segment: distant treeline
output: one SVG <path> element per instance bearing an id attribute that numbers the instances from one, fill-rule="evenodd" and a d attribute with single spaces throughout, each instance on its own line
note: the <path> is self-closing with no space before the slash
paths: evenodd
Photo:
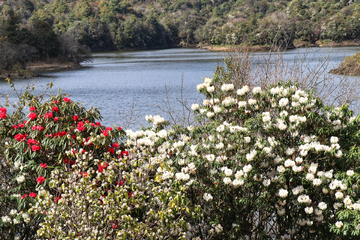
<path id="1" fill-rule="evenodd" d="M 115 50 L 120 49 L 164 48 L 180 44 L 186 46 L 200 43 L 217 45 L 224 44 L 270 45 L 274 44 L 279 45 L 286 43 L 289 47 L 295 42 L 314 43 L 319 40 L 340 42 L 346 40 L 360 39 L 360 0 L 232 0 L 178 0 L 174 1 L 160 0 L 0 0 L 0 22 L 1 26 L 0 39 L 14 44 L 26 44 L 35 48 L 39 58 L 55 56 L 67 56 L 62 52 L 65 48 L 73 49 L 69 46 L 60 48 L 62 44 L 76 44 L 81 49 L 85 46 L 93 51 Z M 19 18 L 17 25 L 10 22 L 12 15 Z M 11 31 L 21 35 L 15 37 Z M 39 34 L 46 37 L 41 40 Z"/>

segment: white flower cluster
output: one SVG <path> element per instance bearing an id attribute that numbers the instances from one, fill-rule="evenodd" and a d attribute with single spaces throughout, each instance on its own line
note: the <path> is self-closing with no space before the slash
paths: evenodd
<path id="1" fill-rule="evenodd" d="M 221 90 L 226 92 L 230 91 L 234 89 L 234 85 L 232 84 L 224 84 L 221 86 Z"/>
<path id="2" fill-rule="evenodd" d="M 161 124 L 165 122 L 165 119 L 158 115 L 153 116 L 151 115 L 148 116 L 147 114 L 145 118 L 147 122 L 148 121 L 149 121 L 153 123 L 154 127 L 155 128 L 156 128 Z"/>

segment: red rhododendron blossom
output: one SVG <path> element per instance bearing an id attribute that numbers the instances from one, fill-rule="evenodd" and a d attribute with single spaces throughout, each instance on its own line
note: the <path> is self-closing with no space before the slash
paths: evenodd
<path id="1" fill-rule="evenodd" d="M 65 102 L 70 102 L 72 101 L 68 98 L 66 97 L 62 100 Z"/>
<path id="2" fill-rule="evenodd" d="M 32 139 L 28 139 L 27 141 L 28 145 L 33 145 L 36 144 L 34 145 L 39 144 L 36 140 Z"/>
<path id="3" fill-rule="evenodd" d="M 41 167 L 45 169 L 47 168 L 47 164 L 45 163 L 41 163 L 40 166 Z"/>
<path id="4" fill-rule="evenodd" d="M 63 197 L 59 196 L 57 198 L 56 196 L 54 200 L 57 204 L 58 202 L 58 201 Z"/>
<path id="5" fill-rule="evenodd" d="M 37 114 L 33 112 L 32 112 L 29 114 L 29 118 L 33 120 L 37 119 Z"/>
<path id="6" fill-rule="evenodd" d="M 33 192 L 29 194 L 29 196 L 35 198 L 36 196 L 37 195 Z"/>
<path id="7" fill-rule="evenodd" d="M 97 166 L 99 166 L 98 172 L 101 172 L 108 167 L 108 164 L 106 162 L 102 162 L 104 163 L 101 163 Z"/>
<path id="8" fill-rule="evenodd" d="M 129 152 L 127 151 L 122 151 L 121 154 L 123 156 L 129 156 Z"/>
<path id="9" fill-rule="evenodd" d="M 56 104 L 60 102 L 59 100 L 53 100 L 53 103 Z"/>
<path id="10" fill-rule="evenodd" d="M 18 126 L 17 125 L 13 125 L 12 128 L 13 129 L 18 129 Z"/>
<path id="11" fill-rule="evenodd" d="M 19 129 L 20 128 L 24 128 L 25 126 L 26 120 L 25 123 L 22 123 L 18 124 Z"/>
<path id="12" fill-rule="evenodd" d="M 86 171 L 83 175 L 83 177 L 88 177 L 89 175 Z"/>
<path id="13" fill-rule="evenodd" d="M 44 127 L 42 126 L 38 126 L 34 125 L 36 126 L 31 127 L 31 130 L 36 131 L 34 130 L 43 131 L 44 129 Z"/>
<path id="14" fill-rule="evenodd" d="M 52 109 L 53 112 L 59 112 L 59 108 L 55 106 L 53 106 Z"/>
<path id="15" fill-rule="evenodd" d="M 14 137 L 17 141 L 22 142 L 20 141 L 26 140 L 27 134 L 16 134 Z"/>
<path id="16" fill-rule="evenodd" d="M 112 154 L 114 154 L 115 151 L 114 148 L 108 148 L 108 150 L 107 151 Z"/>
<path id="17" fill-rule="evenodd" d="M 31 148 L 32 151 L 39 151 L 40 149 L 41 148 L 37 145 L 33 145 Z"/>
<path id="18" fill-rule="evenodd" d="M 6 113 L 2 112 L 0 112 L 0 119 L 4 119 L 7 118 L 7 117 Z"/>
<path id="19" fill-rule="evenodd" d="M 117 224 L 113 224 L 112 228 L 115 229 L 117 228 Z"/>
<path id="20" fill-rule="evenodd" d="M 128 198 L 131 198 L 133 194 L 132 190 L 131 192 L 128 193 Z"/>
<path id="21" fill-rule="evenodd" d="M 35 111 L 37 109 L 33 106 L 31 106 L 29 110 L 31 111 Z"/>
<path id="22" fill-rule="evenodd" d="M 47 113 L 46 112 L 44 117 L 45 119 L 49 118 L 53 118 L 53 113 L 51 112 Z"/>
<path id="23" fill-rule="evenodd" d="M 21 199 L 25 199 L 23 198 L 27 197 L 27 194 L 23 194 L 25 195 L 21 196 Z"/>
<path id="24" fill-rule="evenodd" d="M 101 123 L 100 122 L 96 122 L 95 124 L 100 127 L 101 127 Z"/>
<path id="25" fill-rule="evenodd" d="M 41 184 L 45 181 L 45 177 L 41 176 L 37 178 L 37 183 Z"/>
<path id="26" fill-rule="evenodd" d="M 81 131 L 80 132 L 85 130 L 84 124 L 85 126 L 84 122 L 80 121 L 82 122 L 78 122 L 77 126 L 77 130 Z"/>
<path id="27" fill-rule="evenodd" d="M 5 108 L 0 108 L 0 112 L 2 113 L 6 113 L 7 111 L 7 109 Z"/>
<path id="28" fill-rule="evenodd" d="M 104 130 L 102 130 L 102 134 L 106 137 L 109 136 L 108 131 Z"/>
<path id="29" fill-rule="evenodd" d="M 116 181 L 116 183 L 117 185 L 121 186 L 125 183 L 124 182 L 122 179 L 120 182 Z"/>
<path id="30" fill-rule="evenodd" d="M 74 121 L 78 121 L 79 117 L 80 116 L 75 115 L 74 117 L 73 115 L 73 119 Z"/>
<path id="31" fill-rule="evenodd" d="M 56 118 L 55 116 L 54 121 L 57 122 L 59 118 L 57 116 Z"/>
<path id="32" fill-rule="evenodd" d="M 119 144 L 117 143 L 113 143 L 113 145 L 111 145 L 115 148 L 118 148 L 119 146 Z"/>

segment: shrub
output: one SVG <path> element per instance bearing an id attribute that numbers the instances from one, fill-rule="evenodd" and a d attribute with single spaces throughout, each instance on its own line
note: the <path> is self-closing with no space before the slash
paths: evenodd
<path id="1" fill-rule="evenodd" d="M 358 161 L 359 145 L 359 117 L 354 117 L 347 105 L 337 108 L 327 106 L 309 90 L 301 90 L 298 84 L 291 82 L 283 82 L 267 87 L 249 87 L 243 81 L 234 82 L 224 69 L 219 68 L 212 79 L 206 77 L 197 89 L 206 97 L 202 104 L 193 104 L 192 108 L 196 113 L 201 124 L 195 127 L 170 126 L 161 116 L 147 116 L 147 120 L 153 123 L 153 127 L 136 131 L 106 128 L 94 122 L 101 117 L 96 109 L 86 110 L 62 95 L 54 96 L 42 103 L 33 95 L 24 95 L 24 105 L 31 107 L 26 123 L 17 122 L 19 117 L 1 115 L 3 140 L 7 142 L 3 149 L 8 162 L 7 168 L 11 169 L 10 187 L 2 188 L 1 196 L 4 202 L 18 201 L 18 209 L 5 208 L 1 222 L 0 229 L 20 238 L 33 236 L 37 230 L 37 238 L 112 239 L 330 239 L 337 237 L 356 239 L 360 230 L 359 175 Z"/>

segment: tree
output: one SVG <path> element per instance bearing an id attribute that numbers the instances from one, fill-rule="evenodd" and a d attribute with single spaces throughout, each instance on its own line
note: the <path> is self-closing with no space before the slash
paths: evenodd
<path id="1" fill-rule="evenodd" d="M 38 50 L 39 57 L 44 60 L 50 58 L 58 56 L 60 43 L 56 35 L 51 26 L 47 22 L 39 20 L 34 20 L 30 26 L 30 30 L 33 36 L 33 42 L 30 44 L 33 46 Z"/>

